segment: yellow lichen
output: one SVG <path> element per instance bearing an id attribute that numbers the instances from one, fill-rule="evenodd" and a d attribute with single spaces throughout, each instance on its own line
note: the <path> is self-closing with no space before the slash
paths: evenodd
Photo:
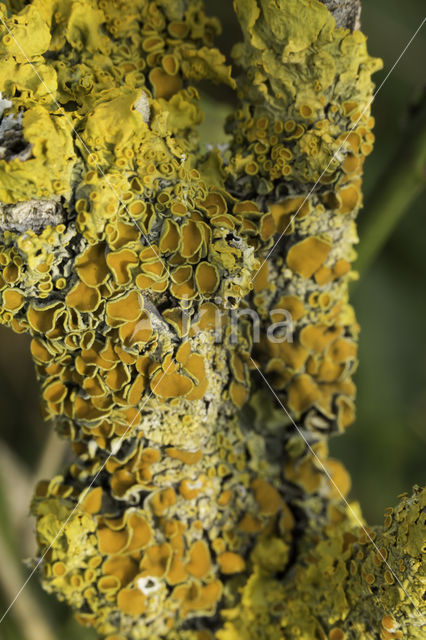
<path id="1" fill-rule="evenodd" d="M 419 500 L 405 501 L 394 522 L 389 514 L 386 527 L 401 538 L 404 549 L 399 556 L 385 535 L 379 546 L 387 553 L 358 555 L 364 542 L 343 511 L 340 498 L 350 489 L 349 476 L 340 464 L 327 458 L 324 435 L 344 429 L 352 420 L 358 327 L 347 297 L 364 158 L 372 148 L 371 74 L 379 64 L 367 55 L 363 34 L 335 28 L 333 17 L 318 0 L 238 0 L 234 2 L 245 40 L 234 47 L 234 58 L 243 71 L 236 79 L 212 41 L 221 26 L 204 14 L 200 0 L 63 0 L 0 5 L 0 88 L 25 153 L 0 158 L 0 322 L 32 335 L 31 350 L 40 382 L 44 417 L 54 418 L 62 435 L 71 440 L 75 459 L 62 475 L 39 484 L 33 501 L 45 588 L 70 604 L 82 624 L 95 626 L 101 636 L 114 640 L 167 637 L 176 640 L 235 640 L 241 638 L 351 638 L 352 627 L 369 638 L 413 630 L 405 598 L 396 602 L 394 577 L 382 560 L 386 555 L 417 571 L 418 535 L 408 536 L 404 521 L 417 524 Z M 200 153 L 195 126 L 202 120 L 198 90 L 189 83 L 203 80 L 222 82 L 237 90 L 238 107 L 228 121 L 229 148 Z M 251 383 L 258 365 L 291 415 L 309 436 L 310 450 L 293 427 Z M 346 601 L 347 580 L 361 607 L 361 593 L 379 589 L 389 607 L 358 621 Z M 268 324 L 270 320 L 292 331 L 291 339 L 275 339 Z"/>

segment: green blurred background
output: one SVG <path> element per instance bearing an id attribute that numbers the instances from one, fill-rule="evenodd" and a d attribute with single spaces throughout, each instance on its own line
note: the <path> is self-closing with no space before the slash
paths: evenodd
<path id="1" fill-rule="evenodd" d="M 384 508 L 395 503 L 398 494 L 410 490 L 414 483 L 425 484 L 426 416 L 426 296 L 424 292 L 426 277 L 426 219 L 423 193 L 413 201 L 372 263 L 353 287 L 352 300 L 362 327 L 359 352 L 360 363 L 356 376 L 358 393 L 356 422 L 343 437 L 332 439 L 330 453 L 344 461 L 352 476 L 351 498 L 360 501 L 366 519 L 372 524 L 381 522 Z M 37 385 L 29 352 L 29 339 L 0 327 L 0 533 L 0 618 L 14 594 L 5 592 L 1 572 L 12 571 L 19 587 L 29 571 L 17 559 L 34 554 L 33 525 L 27 516 L 29 489 L 40 476 L 54 474 L 64 452 L 60 443 L 50 436 L 51 427 L 43 423 L 40 417 Z M 426 30 L 424 26 L 379 92 L 372 108 L 376 121 L 376 147 L 365 163 L 364 192 L 365 206 L 359 217 L 361 240 L 368 235 L 367 216 L 381 215 L 376 206 L 369 208 L 374 193 L 386 187 L 383 176 L 406 138 L 413 116 L 413 106 L 425 90 Z M 97 636 L 75 624 L 66 608 L 44 594 L 35 575 L 0 627 L 0 640 L 51 640 L 92 639 Z M 369 0 L 364 2 L 362 18 L 363 31 L 368 35 L 370 53 L 383 59 L 385 68 L 374 76 L 378 87 L 425 16 L 423 0 Z M 227 139 L 221 129 L 221 122 L 232 107 L 233 93 L 205 85 L 201 91 L 206 114 L 201 133 L 203 141 L 222 142 Z M 240 39 L 230 0 L 206 0 L 208 12 L 221 18 L 224 29 L 218 44 L 228 55 L 233 43 Z M 48 623 L 53 634 L 42 628 L 38 637 L 34 628 L 35 616 L 29 615 L 28 630 L 16 624 L 14 615 L 19 609 L 19 616 L 31 614 L 31 606 L 35 606 L 39 618 Z"/>

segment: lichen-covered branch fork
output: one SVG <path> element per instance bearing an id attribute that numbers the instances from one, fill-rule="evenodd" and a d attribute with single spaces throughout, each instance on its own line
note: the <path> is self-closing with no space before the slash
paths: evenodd
<path id="1" fill-rule="evenodd" d="M 418 488 L 387 513 L 384 527 L 366 528 L 357 505 L 348 506 L 349 476 L 341 463 L 328 457 L 327 436 L 343 432 L 354 419 L 355 388 L 351 378 L 357 363 L 358 324 L 347 297 L 357 239 L 355 219 L 362 203 L 361 180 L 364 159 L 373 149 L 372 74 L 382 64 L 367 54 L 365 37 L 359 30 L 359 3 L 310 0 L 233 0 L 243 39 L 234 45 L 232 69 L 214 45 L 220 22 L 205 15 L 201 0 L 10 0 L 0 5 L 0 314 L 2 324 L 32 336 L 31 349 L 41 389 L 43 414 L 72 446 L 74 460 L 61 474 L 38 484 L 30 509 L 36 517 L 40 577 L 45 589 L 71 606 L 82 625 L 91 625 L 107 640 L 258 640 L 424 639 L 424 493 Z M 196 128 L 203 118 L 196 84 L 203 79 L 232 87 L 240 104 L 226 123 L 230 145 L 202 148 Z M 269 326 L 291 318 L 291 335 L 279 340 Z"/>

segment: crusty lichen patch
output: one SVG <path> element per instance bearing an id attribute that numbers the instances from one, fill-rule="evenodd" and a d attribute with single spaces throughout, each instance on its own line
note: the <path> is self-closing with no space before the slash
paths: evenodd
<path id="1" fill-rule="evenodd" d="M 220 640 L 254 640 L 261 637 L 264 629 L 270 630 L 265 637 L 308 640 L 315 638 L 339 640 L 410 638 L 414 640 L 423 638 L 426 627 L 423 574 L 425 563 L 424 541 L 426 497 L 425 491 L 416 486 L 410 498 L 405 493 L 396 509 L 386 509 L 384 526 L 365 530 L 353 526 L 343 512 L 334 515 L 334 524 L 319 541 L 305 540 L 302 544 L 296 573 L 282 580 L 258 567 L 244 587 L 240 603 L 237 607 L 223 611 L 224 627 L 215 635 Z"/>
<path id="2" fill-rule="evenodd" d="M 367 54 L 364 34 L 335 27 L 334 19 L 321 3 L 308 0 L 287 0 L 273 3 L 254 0 L 236 0 L 235 7 L 243 29 L 244 42 L 234 46 L 234 61 L 245 70 L 239 80 L 240 107 L 226 125 L 233 137 L 226 169 L 229 188 L 254 201 L 252 209 L 271 213 L 276 233 L 266 237 L 258 255 L 263 256 L 261 269 L 256 272 L 252 303 L 266 323 L 274 312 L 280 321 L 284 310 L 292 314 L 293 343 L 264 340 L 255 347 L 255 357 L 294 417 L 308 429 L 319 432 L 342 431 L 353 421 L 355 389 L 350 376 L 356 365 L 356 343 L 358 330 L 353 311 L 347 300 L 347 284 L 354 276 L 349 265 L 355 256 L 353 246 L 357 239 L 354 220 L 362 202 L 360 187 L 364 158 L 372 149 L 374 119 L 370 115 L 372 86 L 371 75 L 381 64 Z"/>
<path id="3" fill-rule="evenodd" d="M 364 35 L 339 28 L 325 6 L 316 0 L 235 0 L 245 42 L 234 46 L 235 72 L 212 43 L 221 25 L 205 15 L 200 0 L 35 0 L 0 4 L 0 322 L 28 334 L 41 388 L 43 413 L 71 443 L 75 458 L 61 475 L 38 485 L 31 509 L 36 516 L 43 586 L 73 608 L 79 621 L 110 640 L 161 638 L 187 640 L 254 638 L 350 638 L 354 628 L 367 637 L 397 637 L 412 609 L 402 596 L 394 619 L 366 606 L 359 618 L 348 612 L 347 584 L 357 599 L 377 581 L 384 604 L 395 591 L 361 539 L 341 505 L 351 482 L 341 463 L 327 458 L 326 434 L 346 429 L 354 415 L 357 324 L 346 294 L 357 237 L 354 219 L 361 205 L 361 178 L 364 159 L 372 149 L 371 74 L 380 64 L 367 55 Z M 200 153 L 196 128 L 203 118 L 195 82 L 202 80 L 224 83 L 235 89 L 239 106 L 227 124 L 231 146 Z M 309 447 L 252 379 L 255 361 L 310 441 Z M 270 322 L 283 323 L 291 316 L 292 340 L 273 340 L 269 331 Z M 403 503 L 398 531 L 407 536 L 405 521 L 416 499 Z M 251 311 L 260 317 L 260 337 L 255 332 Z M 405 563 L 407 574 L 418 571 L 417 560 Z M 332 606 L 327 618 L 323 609 L 332 598 Z M 412 553 L 404 547 L 401 560 Z"/>
<path id="4" fill-rule="evenodd" d="M 65 221 L 64 212 L 61 206 L 59 197 L 47 199 L 41 199 L 27 200 L 13 204 L 5 205 L 0 202 L 0 230 L 3 232 L 7 230 L 12 232 L 24 234 L 27 230 L 31 230 L 38 234 L 47 226 L 57 226 Z"/>

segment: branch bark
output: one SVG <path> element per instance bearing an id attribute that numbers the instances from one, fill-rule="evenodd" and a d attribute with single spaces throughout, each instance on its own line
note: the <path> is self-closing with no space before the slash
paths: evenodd
<path id="1" fill-rule="evenodd" d="M 381 64 L 368 55 L 363 34 L 337 28 L 329 11 L 316 0 L 234 0 L 244 39 L 233 50 L 239 74 L 236 78 L 212 43 L 220 25 L 204 15 L 199 1 L 73 2 L 60 6 L 34 0 L 11 20 L 3 12 L 0 56 L 0 86 L 15 116 L 22 109 L 23 137 L 33 145 L 31 159 L 0 160 L 0 200 L 15 208 L 21 200 L 60 197 L 65 216 L 57 223 L 19 230 L 8 208 L 1 247 L 2 321 L 16 330 L 30 332 L 45 416 L 54 419 L 61 434 L 71 441 L 75 458 L 62 475 L 39 483 L 31 507 L 36 516 L 43 586 L 73 607 L 79 620 L 110 640 L 165 636 L 168 640 L 318 638 L 375 640 L 384 630 L 414 638 L 419 628 L 417 578 L 400 593 L 370 547 L 366 558 L 361 547 L 379 535 L 384 555 L 393 553 L 393 538 L 380 531 L 369 533 L 345 498 L 351 482 L 340 462 L 328 458 L 326 438 L 333 432 L 343 432 L 354 418 L 357 323 L 348 299 L 364 157 L 371 149 L 371 75 Z M 239 107 L 227 122 L 230 146 L 200 154 L 195 127 L 201 119 L 198 95 L 192 84 L 202 80 L 224 83 L 235 89 Z M 401 503 L 394 533 L 403 539 L 414 518 L 416 541 L 422 494 Z M 419 550 L 409 539 L 396 559 L 408 574 L 417 576 Z M 356 26 L 357 4 L 332 4 L 339 22 Z M 362 607 L 363 595 L 380 583 L 380 602 Z M 41 75 L 42 85 L 27 84 L 28 59 Z M 290 317 L 292 334 L 276 334 L 270 324 L 287 325 Z M 27 90 L 15 92 L 18 79 Z M 391 605 L 395 617 L 384 619 Z"/>

